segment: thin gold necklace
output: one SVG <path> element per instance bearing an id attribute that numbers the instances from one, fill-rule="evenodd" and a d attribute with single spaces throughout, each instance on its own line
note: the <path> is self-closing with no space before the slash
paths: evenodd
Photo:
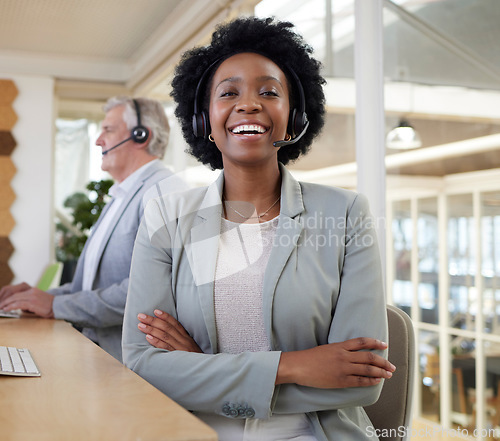
<path id="1" fill-rule="evenodd" d="M 263 217 L 277 204 L 281 197 L 281 194 L 276 201 L 263 213 L 259 215 L 255 216 L 252 216 L 248 217 L 244 215 L 237 210 L 229 204 L 229 203 L 223 196 L 223 200 L 228 207 L 241 217 L 248 220 L 253 219 L 259 219 Z"/>

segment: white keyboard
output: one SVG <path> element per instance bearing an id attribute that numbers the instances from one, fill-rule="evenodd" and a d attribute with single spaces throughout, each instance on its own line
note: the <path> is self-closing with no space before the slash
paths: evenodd
<path id="1" fill-rule="evenodd" d="M 20 348 L 0 346 L 0 375 L 25 376 L 42 376 L 32 357 L 28 349 L 24 348 Z"/>
<path id="2" fill-rule="evenodd" d="M 6 311 L 2 309 L 0 309 L 0 317 L 11 318 L 19 318 L 21 315 L 21 310 L 18 309 L 10 311 Z"/>

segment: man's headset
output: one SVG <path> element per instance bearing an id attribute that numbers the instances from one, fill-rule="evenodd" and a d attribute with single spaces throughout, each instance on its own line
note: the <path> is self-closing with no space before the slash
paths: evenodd
<path id="1" fill-rule="evenodd" d="M 288 129 L 292 137 L 290 140 L 285 140 L 277 141 L 272 144 L 276 147 L 280 147 L 293 144 L 296 142 L 306 133 L 309 123 L 305 109 L 305 97 L 303 88 L 299 78 L 291 68 L 287 67 L 288 71 L 292 76 L 299 93 L 299 109 L 295 108 L 291 110 L 288 125 Z M 201 107 L 201 91 L 212 69 L 221 59 L 217 59 L 203 73 L 196 87 L 194 102 L 194 112 L 192 120 L 193 132 L 196 137 L 207 138 L 211 131 L 208 112 L 204 110 L 198 111 Z"/>
<path id="2" fill-rule="evenodd" d="M 137 125 L 131 129 L 131 136 L 105 151 L 102 151 L 102 155 L 106 155 L 107 153 L 123 144 L 128 141 L 132 140 L 137 143 L 141 144 L 146 142 L 149 137 L 149 131 L 146 127 L 141 124 L 141 115 L 139 105 L 137 101 L 134 98 L 133 101 L 137 117 Z"/>

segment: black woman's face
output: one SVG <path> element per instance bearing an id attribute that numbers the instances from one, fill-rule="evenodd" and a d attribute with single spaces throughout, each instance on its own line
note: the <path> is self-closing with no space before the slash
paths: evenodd
<path id="1" fill-rule="evenodd" d="M 276 161 L 278 149 L 271 144 L 285 138 L 289 113 L 289 91 L 286 77 L 282 70 L 271 60 L 261 55 L 253 53 L 239 53 L 225 60 L 215 72 L 211 85 L 209 114 L 213 138 L 223 157 L 224 165 L 229 161 L 244 164 L 257 164 L 263 161 Z"/>

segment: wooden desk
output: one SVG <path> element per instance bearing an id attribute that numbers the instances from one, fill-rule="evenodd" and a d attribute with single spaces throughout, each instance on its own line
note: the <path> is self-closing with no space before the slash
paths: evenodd
<path id="1" fill-rule="evenodd" d="M 42 377 L 18 377 L 0 376 L 0 440 L 5 441 L 129 441 L 217 441 L 217 436 L 213 430 L 90 341 L 64 321 L 30 318 L 10 319 L 0 317 L 0 346 L 28 347 L 41 372 Z"/>

